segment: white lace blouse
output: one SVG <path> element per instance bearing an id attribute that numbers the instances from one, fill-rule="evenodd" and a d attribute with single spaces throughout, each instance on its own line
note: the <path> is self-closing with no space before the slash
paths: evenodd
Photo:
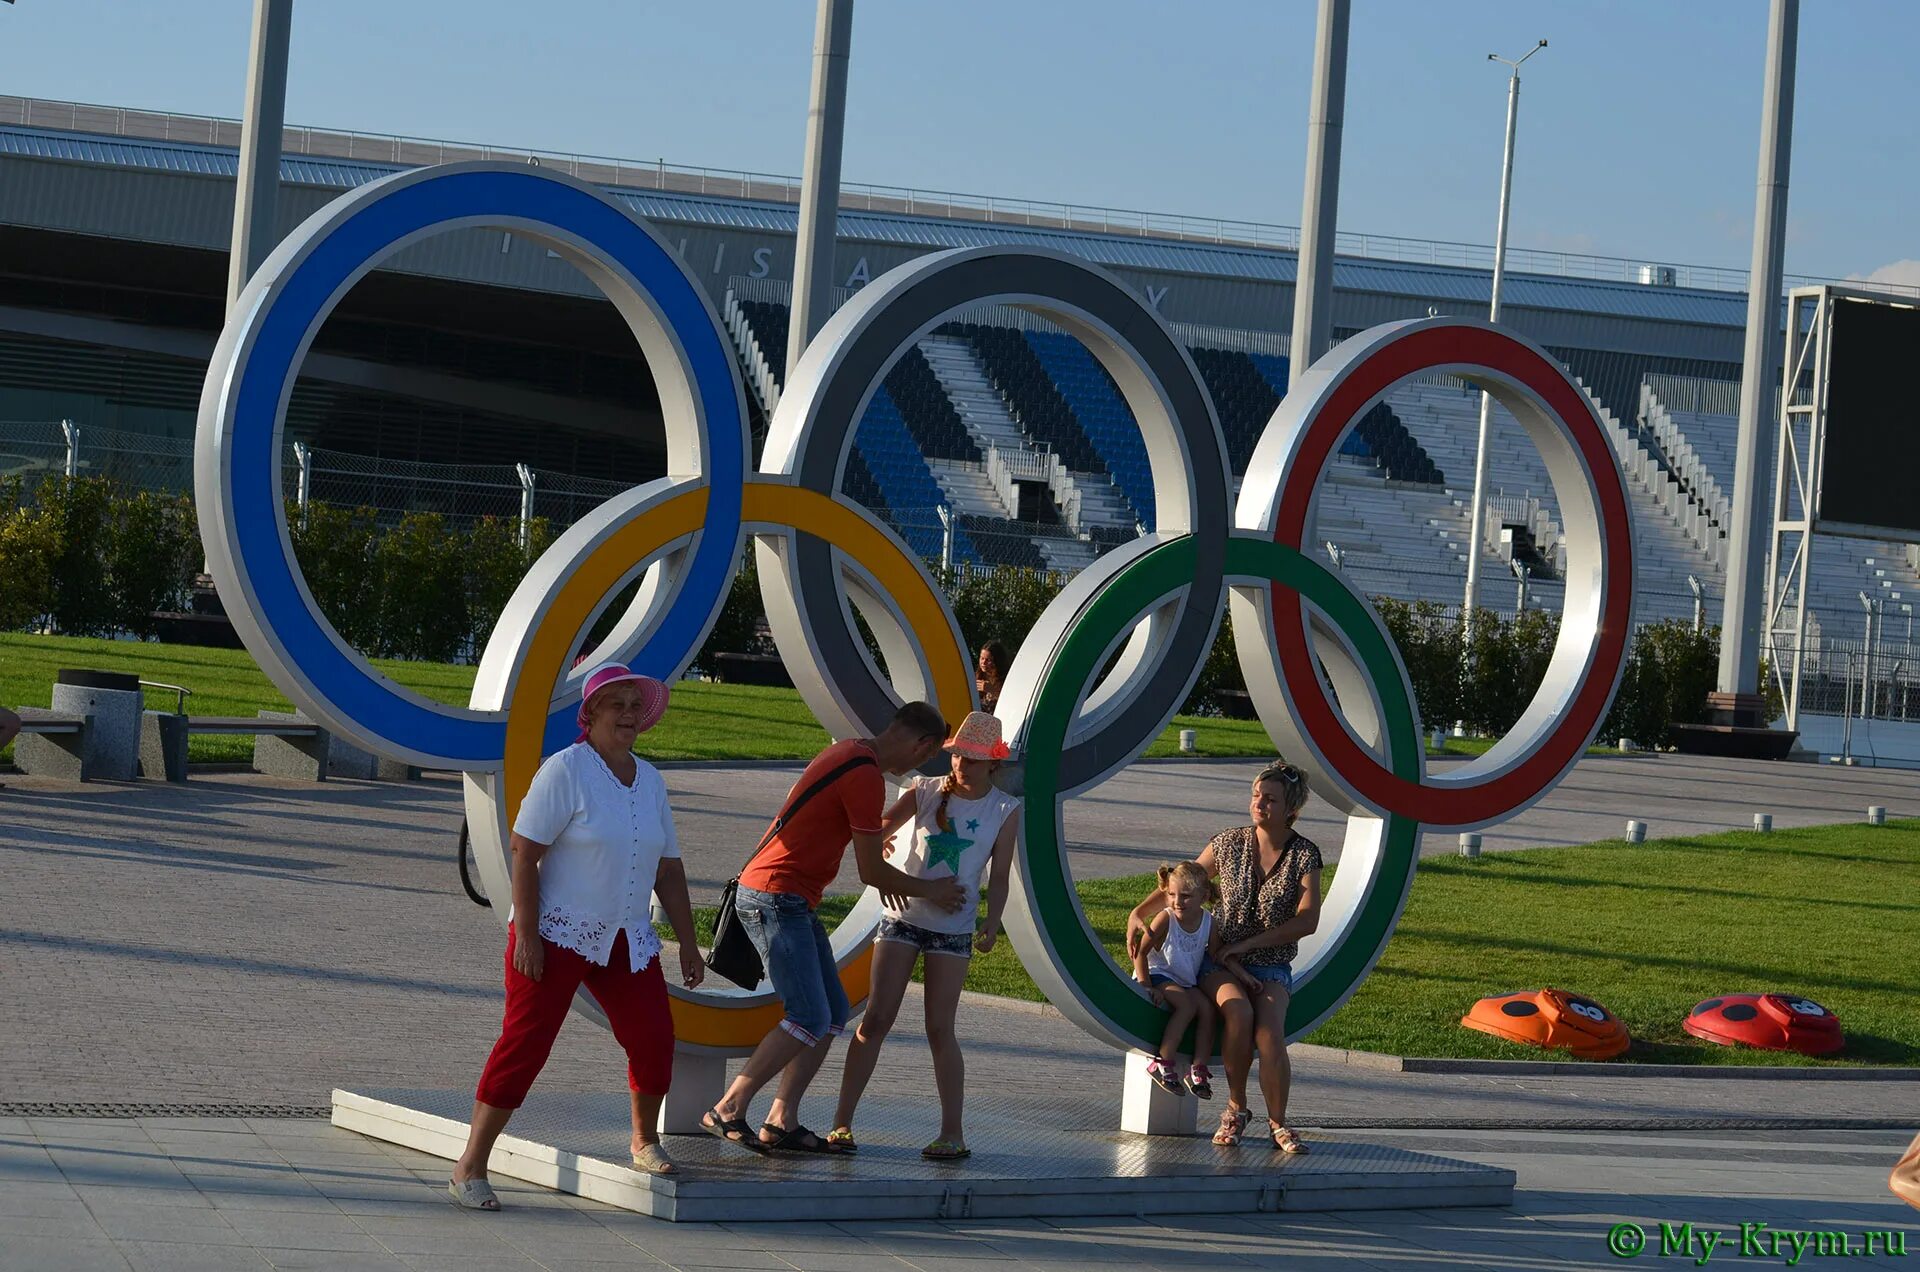
<path id="1" fill-rule="evenodd" d="M 654 767 L 637 757 L 634 783 L 623 784 L 589 743 L 579 742 L 549 757 L 536 773 L 514 823 L 514 833 L 551 846 L 539 863 L 540 936 L 603 966 L 608 962 L 616 936 L 625 929 L 632 972 L 643 970 L 662 949 L 651 921 L 651 899 L 659 860 L 680 856 L 664 781 Z"/>

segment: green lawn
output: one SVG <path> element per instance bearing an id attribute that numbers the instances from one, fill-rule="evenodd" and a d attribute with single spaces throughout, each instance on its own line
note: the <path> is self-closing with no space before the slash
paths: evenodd
<path id="1" fill-rule="evenodd" d="M 188 646 L 0 633 L 0 705 L 48 706 L 56 670 L 72 667 L 129 671 L 147 680 L 183 685 L 193 690 L 188 709 L 191 714 L 252 716 L 258 709 L 289 710 L 292 706 L 243 650 L 215 650 Z M 757 760 L 809 758 L 828 742 L 827 735 L 792 689 L 685 681 L 675 686 L 672 709 L 639 749 L 651 758 L 669 760 Z M 1178 730 L 1196 728 L 1198 756 L 1255 758 L 1272 756 L 1273 745 L 1258 722 L 1179 716 L 1149 749 L 1148 756 L 1178 756 Z M 473 667 L 376 659 L 374 664 L 397 681 L 436 701 L 465 704 L 472 686 Z M 193 737 L 189 748 L 192 762 L 247 761 L 253 740 L 245 737 Z M 174 694 L 149 689 L 148 705 L 171 710 Z"/>
<path id="2" fill-rule="evenodd" d="M 1660 1063 L 1772 1065 L 1857 1064 L 1920 1065 L 1920 980 L 1913 975 L 1915 949 L 1920 949 L 1920 819 L 1874 828 L 1859 825 L 1656 840 L 1637 847 L 1620 842 L 1423 861 L 1403 919 L 1378 966 L 1354 997 L 1311 1037 L 1319 1044 L 1412 1056 L 1541 1059 L 1544 1053 L 1459 1027 L 1458 1020 L 1478 997 L 1551 985 L 1591 995 L 1624 1019 L 1637 1043 L 1627 1059 Z M 1833 1061 L 1715 1046 L 1685 1035 L 1680 1022 L 1695 1003 L 1717 993 L 1783 990 L 1809 996 L 1838 1014 L 1847 1032 L 1848 1048 Z M 1091 924 L 1118 959 L 1127 912 L 1151 887 L 1151 876 L 1083 882 L 1078 889 Z M 968 988 L 1030 1001 L 1042 997 L 1005 941 L 971 964 Z M 829 897 L 822 911 L 837 919 L 851 900 Z"/>

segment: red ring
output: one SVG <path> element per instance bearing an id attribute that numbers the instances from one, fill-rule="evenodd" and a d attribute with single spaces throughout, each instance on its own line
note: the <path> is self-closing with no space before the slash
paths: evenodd
<path id="1" fill-rule="evenodd" d="M 1589 405 L 1558 368 L 1530 346 L 1502 332 L 1479 326 L 1443 326 L 1418 329 L 1381 347 L 1358 363 L 1315 413 L 1297 447 L 1278 496 L 1274 539 L 1302 551 L 1312 491 L 1339 439 L 1362 408 L 1399 379 L 1441 365 L 1479 366 L 1501 373 L 1533 390 L 1567 427 L 1597 493 L 1608 598 L 1584 681 L 1556 730 L 1516 768 L 1488 780 L 1452 787 L 1409 782 L 1391 773 L 1353 739 L 1327 699 L 1315 667 L 1299 595 L 1277 586 L 1271 589 L 1279 663 L 1302 726 L 1329 765 L 1351 789 L 1374 806 L 1436 826 L 1464 826 L 1487 823 L 1524 806 L 1552 785 L 1582 750 L 1604 716 L 1627 651 L 1633 560 L 1628 506 L 1617 463 Z"/>

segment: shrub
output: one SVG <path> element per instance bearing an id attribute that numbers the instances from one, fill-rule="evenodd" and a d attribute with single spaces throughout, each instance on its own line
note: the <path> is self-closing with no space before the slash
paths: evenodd
<path id="1" fill-rule="evenodd" d="M 968 649 L 978 651 L 988 640 L 999 639 L 1006 644 L 1010 657 L 1017 657 L 1019 646 L 1064 585 L 1064 579 L 1052 573 L 1017 567 L 1004 567 L 988 570 L 961 568 L 936 579 L 945 591 Z"/>
<path id="2" fill-rule="evenodd" d="M 397 526 L 378 537 L 373 549 L 373 567 L 378 580 L 377 612 L 380 651 L 387 656 L 420 661 L 451 662 L 461 655 L 471 628 L 461 539 L 448 529 L 444 517 L 437 513 L 407 513 Z"/>
<path id="3" fill-rule="evenodd" d="M 749 542 L 719 615 L 696 659 L 696 665 L 710 673 L 714 672 L 714 657 L 721 653 L 755 654 L 764 652 L 760 632 L 764 611 L 757 572 L 756 554 Z"/>
<path id="4" fill-rule="evenodd" d="M 379 581 L 374 569 L 375 515 L 370 508 L 342 509 L 310 501 L 304 518 L 289 506 L 288 519 L 297 562 L 319 610 L 348 644 L 362 652 L 377 653 L 379 646 Z"/>
<path id="5" fill-rule="evenodd" d="M 108 531 L 106 569 L 111 596 L 114 626 L 142 637 L 152 636 L 157 628 L 152 617 L 156 611 L 182 609 L 201 558 L 197 524 L 191 502 L 186 495 L 166 495 L 144 490 L 118 497 Z"/>
<path id="6" fill-rule="evenodd" d="M 53 606 L 53 572 L 61 548 L 58 527 L 46 510 L 21 504 L 21 480 L 16 476 L 0 484 L 0 630 L 35 628 L 44 623 Z"/>
<path id="7" fill-rule="evenodd" d="M 522 547 L 519 519 L 481 517 L 467 533 L 462 547 L 465 569 L 466 605 L 469 625 L 465 639 L 476 656 L 484 647 L 509 599 L 534 561 L 545 551 L 551 540 L 550 523 L 544 518 L 533 518 L 527 525 L 526 544 Z"/>
<path id="8" fill-rule="evenodd" d="M 35 498 L 58 540 L 51 566 L 51 615 L 58 630 L 65 635 L 110 636 L 115 625 L 116 608 L 108 577 L 107 565 L 114 509 L 114 487 L 105 478 L 57 476 L 42 480 Z"/>

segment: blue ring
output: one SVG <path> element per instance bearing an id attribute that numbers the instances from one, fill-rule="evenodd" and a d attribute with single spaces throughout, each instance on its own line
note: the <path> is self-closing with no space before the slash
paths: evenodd
<path id="1" fill-rule="evenodd" d="M 622 211 L 570 184 L 529 172 L 468 171 L 406 183 L 376 197 L 321 238 L 275 290 L 256 322 L 258 334 L 237 373 L 230 457 L 231 507 L 242 572 L 254 591 L 260 624 L 273 632 L 322 700 L 370 733 L 401 747 L 476 769 L 497 764 L 504 751 L 505 720 L 462 718 L 409 698 L 357 666 L 328 627 L 302 598 L 281 520 L 285 516 L 275 473 L 280 404 L 298 369 L 298 358 L 344 281 L 406 237 L 444 223 L 496 216 L 549 226 L 576 236 L 605 261 L 623 267 L 656 304 L 668 329 L 680 339 L 705 418 L 711 494 L 706 525 L 677 597 L 657 631 L 631 660 L 637 670 L 665 678 L 691 656 L 732 575 L 739 536 L 745 465 L 741 403 L 729 350 L 696 283 L 670 251 Z M 571 706 L 553 712 L 545 735 L 550 752 L 570 741 L 577 730 Z"/>

